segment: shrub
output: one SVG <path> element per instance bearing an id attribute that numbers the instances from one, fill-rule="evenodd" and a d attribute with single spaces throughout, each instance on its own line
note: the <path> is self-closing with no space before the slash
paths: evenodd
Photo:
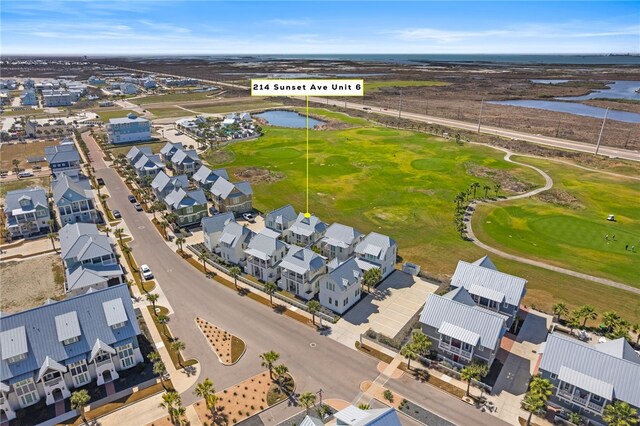
<path id="1" fill-rule="evenodd" d="M 390 402 L 393 402 L 394 396 L 393 398 L 393 394 L 390 390 L 386 389 L 383 393 L 383 397 Z"/>
<path id="2" fill-rule="evenodd" d="M 368 329 L 365 333 L 366 336 L 370 338 L 375 339 L 377 338 L 377 334 L 374 330 L 370 329 Z"/>

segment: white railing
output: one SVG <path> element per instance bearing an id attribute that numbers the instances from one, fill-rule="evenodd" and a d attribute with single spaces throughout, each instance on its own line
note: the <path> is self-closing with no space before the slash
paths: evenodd
<path id="1" fill-rule="evenodd" d="M 601 414 L 603 410 L 603 406 L 605 405 L 599 405 L 595 403 L 591 402 L 589 402 L 587 406 L 589 409 L 593 410 L 598 413 Z"/>
<path id="2" fill-rule="evenodd" d="M 49 387 L 54 386 L 59 383 L 62 379 L 63 378 L 59 376 L 52 379 L 44 381 L 44 385 Z"/>
<path id="3" fill-rule="evenodd" d="M 468 351 L 465 351 L 460 348 L 455 347 L 447 343 L 441 341 L 439 344 L 439 347 L 444 350 L 454 354 L 459 355 L 467 359 L 471 359 L 472 355 L 472 353 Z"/>

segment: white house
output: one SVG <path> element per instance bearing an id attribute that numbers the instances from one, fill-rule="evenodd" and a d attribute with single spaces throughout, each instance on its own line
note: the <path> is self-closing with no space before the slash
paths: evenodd
<path id="1" fill-rule="evenodd" d="M 151 139 L 151 122 L 145 118 L 139 117 L 132 113 L 131 113 L 125 117 L 110 119 L 108 124 L 106 126 L 109 143 L 116 144 L 140 141 L 146 141 Z"/>
<path id="2" fill-rule="evenodd" d="M 270 229 L 279 233 L 281 233 L 288 229 L 296 220 L 297 216 L 293 207 L 290 204 L 267 213 L 265 216 L 265 224 L 266 228 Z"/>
<path id="3" fill-rule="evenodd" d="M 245 272 L 264 282 L 276 282 L 280 275 L 279 265 L 286 252 L 287 245 L 275 237 L 264 232 L 255 235 L 251 240 L 245 252 L 247 256 L 247 263 L 245 267 Z"/>
<path id="4" fill-rule="evenodd" d="M 238 265 L 243 266 L 245 265 L 246 254 L 245 251 L 248 247 L 250 240 L 255 235 L 248 227 L 241 225 L 234 221 L 228 221 L 225 225 L 221 233 L 219 241 L 220 256 L 227 262 Z"/>
<path id="5" fill-rule="evenodd" d="M 281 278 L 277 284 L 280 288 L 296 295 L 306 300 L 312 299 L 317 293 L 319 289 L 318 277 L 326 272 L 326 263 L 325 259 L 310 249 L 291 245 L 287 254 L 279 265 Z"/>
<path id="6" fill-rule="evenodd" d="M 7 191 L 5 198 L 5 204 L 4 211 L 6 219 L 6 226 L 12 238 L 19 237 L 27 237 L 39 233 L 47 232 L 49 228 L 48 222 L 50 218 L 50 214 L 49 205 L 45 191 L 41 188 L 30 188 L 21 190 Z"/>
<path id="7" fill-rule="evenodd" d="M 354 258 L 351 258 L 343 262 L 339 262 L 336 258 L 330 262 L 328 266 L 329 272 L 321 276 L 319 280 L 319 300 L 322 305 L 341 315 L 361 299 L 361 285 L 363 274 Z"/>
<path id="8" fill-rule="evenodd" d="M 356 257 L 356 261 L 360 267 L 364 272 L 370 269 L 379 268 L 383 279 L 393 272 L 395 267 L 397 252 L 396 241 L 387 236 L 373 232 L 365 237 L 355 248 Z"/>
<path id="9" fill-rule="evenodd" d="M 314 215 L 306 217 L 304 213 L 299 213 L 299 214 L 295 221 L 283 234 L 286 241 L 291 244 L 294 244 L 305 247 L 311 246 L 321 239 L 323 237 L 326 230 L 326 224 Z"/>
<path id="10" fill-rule="evenodd" d="M 213 216 L 202 217 L 201 226 L 203 231 L 204 243 L 207 249 L 208 250 L 213 253 L 219 253 L 219 247 L 220 237 L 226 224 L 231 221 L 235 221 L 233 212 L 226 212 Z"/>
<path id="11" fill-rule="evenodd" d="M 69 223 L 84 222 L 90 222 L 94 223 L 98 221 L 99 216 L 95 208 L 94 199 L 94 194 L 88 179 L 80 175 L 76 178 L 67 175 L 64 171 L 57 175 L 57 179 L 52 181 L 52 188 L 53 200 L 58 210 L 61 224 L 63 226 Z"/>
<path id="12" fill-rule="evenodd" d="M 324 256 L 330 259 L 336 258 L 340 261 L 343 261 L 349 258 L 353 255 L 356 246 L 364 237 L 360 232 L 352 227 L 344 225 L 338 223 L 334 223 L 327 229 L 325 234 L 320 243 L 320 247 Z"/>

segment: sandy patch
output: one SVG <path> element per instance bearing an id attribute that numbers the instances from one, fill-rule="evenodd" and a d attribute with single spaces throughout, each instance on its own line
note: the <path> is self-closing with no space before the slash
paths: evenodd
<path id="1" fill-rule="evenodd" d="M 21 261 L 10 261 L 0 263 L 0 310 L 5 313 L 12 313 L 42 305 L 47 298 L 60 299 L 64 297 L 64 272 L 61 259 L 57 253 Z"/>
<path id="2" fill-rule="evenodd" d="M 242 341 L 236 337 L 222 329 L 200 318 L 196 318 L 196 322 L 198 326 L 214 351 L 217 355 L 221 363 L 225 365 L 231 365 L 239 360 L 233 358 L 233 349 L 235 345 L 244 345 Z"/>
<path id="3" fill-rule="evenodd" d="M 534 197 L 546 203 L 554 204 L 559 206 L 566 207 L 573 209 L 583 209 L 585 206 L 574 196 L 570 193 L 564 190 L 556 189 L 552 189 L 542 192 Z"/>
<path id="4" fill-rule="evenodd" d="M 235 176 L 243 180 L 247 180 L 252 184 L 267 183 L 271 183 L 276 182 L 284 178 L 284 174 L 280 172 L 273 172 L 263 168 L 255 167 L 249 167 L 240 170 L 235 173 Z"/>

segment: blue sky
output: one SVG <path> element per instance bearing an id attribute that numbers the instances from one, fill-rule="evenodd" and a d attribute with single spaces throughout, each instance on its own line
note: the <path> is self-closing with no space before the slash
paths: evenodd
<path id="1" fill-rule="evenodd" d="M 640 53 L 640 2 L 395 2 L 389 1 L 363 2 L 258 2 L 98 0 L 54 1 L 28 0 L 2 0 L 0 6 L 0 47 L 3 55 L 32 54 L 127 54 L 144 55 L 173 54 L 238 54 L 411 53 Z"/>

